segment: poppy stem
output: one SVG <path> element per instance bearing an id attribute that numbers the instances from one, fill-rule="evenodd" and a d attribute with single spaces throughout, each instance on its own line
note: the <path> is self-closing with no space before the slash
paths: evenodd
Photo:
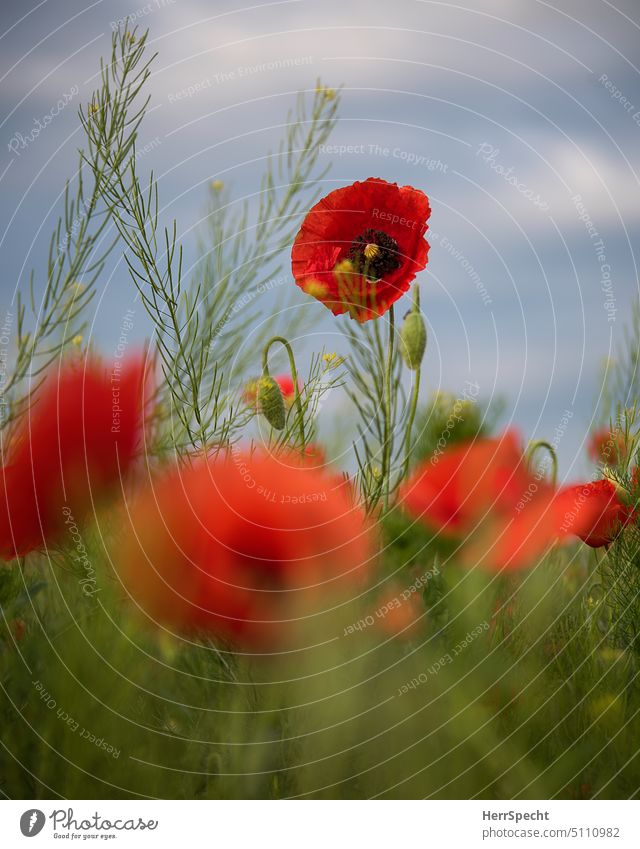
<path id="1" fill-rule="evenodd" d="M 404 478 L 408 474 L 410 461 L 411 449 L 411 441 L 413 426 L 417 409 L 418 400 L 421 376 L 421 366 L 419 365 L 415 371 L 415 378 L 412 391 L 405 441 L 405 459 L 403 473 Z M 413 310 L 418 313 L 420 309 L 420 295 L 419 288 L 416 284 L 413 291 Z"/>
<path id="2" fill-rule="evenodd" d="M 388 508 L 390 485 L 391 428 L 391 380 L 393 364 L 394 340 L 394 308 L 393 303 L 389 309 L 389 333 L 388 346 L 385 370 L 384 399 L 384 438 L 382 464 L 382 481 L 385 493 L 385 509 Z"/>
<path id="3" fill-rule="evenodd" d="M 552 465 L 551 480 L 553 485 L 556 486 L 558 474 L 558 462 L 556 452 L 554 448 L 549 442 L 542 440 L 538 440 L 529 443 L 526 451 L 525 458 L 528 466 L 531 467 L 534 454 L 539 449 L 544 449 L 550 454 Z"/>
<path id="4" fill-rule="evenodd" d="M 297 424 L 299 429 L 301 442 L 301 452 L 304 453 L 306 445 L 306 440 L 304 424 L 304 414 L 300 395 L 297 371 L 293 351 L 290 344 L 286 338 L 279 336 L 273 336 L 266 344 L 263 350 L 262 361 L 263 372 L 265 376 L 269 376 L 268 363 L 268 354 L 271 346 L 275 343 L 279 343 L 283 345 L 287 351 L 294 388 L 295 398 Z"/>
<path id="5" fill-rule="evenodd" d="M 405 447 L 405 459 L 403 473 L 403 477 L 408 474 L 410 462 L 412 443 L 412 434 L 413 426 L 417 409 L 421 375 L 421 369 L 419 366 L 415 373 L 415 377 L 410 404 L 409 416 L 407 424 Z"/>

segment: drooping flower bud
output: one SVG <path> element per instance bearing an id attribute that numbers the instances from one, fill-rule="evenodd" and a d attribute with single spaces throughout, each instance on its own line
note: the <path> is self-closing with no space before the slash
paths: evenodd
<path id="1" fill-rule="evenodd" d="M 400 353 L 408 368 L 415 371 L 420 367 L 425 352 L 427 341 L 427 335 L 425 323 L 419 308 L 419 297 L 417 286 L 414 291 L 414 304 L 412 309 L 405 317 L 400 333 Z"/>
<path id="2" fill-rule="evenodd" d="M 285 423 L 285 409 L 284 400 L 280 388 L 275 380 L 269 376 L 262 376 L 258 382 L 258 391 L 257 398 L 260 411 L 271 426 L 278 430 L 283 430 Z"/>

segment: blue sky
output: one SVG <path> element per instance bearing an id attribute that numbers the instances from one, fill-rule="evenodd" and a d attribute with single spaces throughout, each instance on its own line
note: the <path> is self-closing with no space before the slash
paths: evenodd
<path id="1" fill-rule="evenodd" d="M 344 85 L 344 99 L 333 145 L 353 146 L 353 152 L 321 154 L 333 167 L 326 181 L 326 190 L 372 175 L 422 188 L 432 200 L 430 263 L 421 277 L 423 307 L 429 326 L 425 387 L 460 393 L 467 378 L 479 382 L 483 398 L 499 395 L 508 401 L 504 420 L 518 424 L 527 438 L 551 436 L 567 408 L 574 414 L 559 447 L 562 473 L 572 477 L 585 469 L 582 444 L 599 390 L 600 365 L 620 340 L 638 285 L 636 249 L 639 225 L 640 107 L 640 10 L 635 0 L 484 0 L 456 3 L 413 0 L 350 2 L 299 0 L 252 4 L 175 0 L 29 3 L 3 0 L 0 15 L 0 250 L 2 254 L 1 309 L 8 309 L 18 283 L 25 285 L 30 267 L 43 268 L 48 235 L 67 173 L 72 173 L 81 139 L 75 107 L 91 97 L 99 55 L 106 52 L 116 20 L 132 15 L 159 52 L 151 82 L 152 106 L 139 144 L 150 146 L 140 165 L 156 172 L 167 216 L 176 217 L 186 240 L 187 264 L 195 258 L 193 234 L 205 206 L 206 185 L 220 175 L 239 196 L 255 190 L 259 166 L 253 161 L 275 145 L 295 91 L 313 87 L 318 76 L 331 85 Z M 100 286 L 93 327 L 96 344 L 110 350 L 134 295 L 122 257 L 116 256 Z M 67 94 L 71 101 L 19 155 L 10 145 Z M 314 334 L 335 332 L 335 320 L 318 305 Z M 149 330 L 140 311 L 134 330 L 142 338 Z M 189 98 L 175 95 L 198 83 L 201 89 Z M 340 414 L 342 407 L 334 402 L 322 415 Z M 279 67 L 260 71 L 255 67 L 271 62 Z M 588 232 L 587 217 L 599 235 Z"/>

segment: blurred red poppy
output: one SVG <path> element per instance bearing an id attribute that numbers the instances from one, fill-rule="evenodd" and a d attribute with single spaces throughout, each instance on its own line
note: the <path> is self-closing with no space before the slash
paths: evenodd
<path id="1" fill-rule="evenodd" d="M 348 312 L 350 316 L 361 322 L 380 316 L 408 290 L 417 273 L 426 267 L 429 246 L 424 237 L 431 210 L 428 197 L 421 191 L 409 186 L 401 187 L 378 178 L 369 178 L 332 192 L 317 203 L 308 213 L 295 240 L 292 251 L 292 272 L 297 285 L 305 292 L 317 298 L 336 315 Z"/>
<path id="2" fill-rule="evenodd" d="M 478 439 L 473 442 L 458 443 L 434 455 L 420 466 L 403 485 L 400 492 L 401 501 L 407 510 L 444 534 L 454 536 L 467 533 L 473 529 L 481 517 L 488 511 L 511 511 L 528 487 L 529 479 L 523 459 L 520 439 L 514 431 L 506 431 L 501 437 L 493 439 Z"/>
<path id="3" fill-rule="evenodd" d="M 566 521 L 570 530 L 577 519 L 579 525 L 572 532 L 590 546 L 596 548 L 611 544 L 625 526 L 636 519 L 635 512 L 621 501 L 616 487 L 608 478 L 568 487 L 565 492 L 566 504 Z M 589 516 L 585 522 L 583 516 L 586 512 Z"/>
<path id="4" fill-rule="evenodd" d="M 100 500 L 111 490 L 119 486 L 142 447 L 147 372 L 143 355 L 136 355 L 119 361 L 110 369 L 95 357 L 68 359 L 58 370 L 51 370 L 29 400 L 28 406 L 13 427 L 5 450 L 0 487 L 0 556 L 7 559 L 46 547 L 58 541 L 69 518 L 78 523 L 90 512 L 93 503 Z"/>
<path id="5" fill-rule="evenodd" d="M 626 443 L 624 435 L 618 430 L 612 431 L 608 428 L 603 428 L 594 432 L 590 438 L 587 449 L 590 458 L 596 463 L 612 466 L 620 464 L 626 458 Z"/>
<path id="6" fill-rule="evenodd" d="M 129 513 L 131 526 L 114 562 L 128 593 L 151 619 L 187 632 L 203 630 L 248 647 L 269 646 L 280 643 L 304 611 L 319 610 L 324 600 L 336 593 L 351 593 L 363 581 L 372 552 L 371 534 L 361 510 L 353 505 L 342 480 L 296 461 L 260 454 L 251 456 L 235 452 L 214 462 L 203 460 L 165 474 L 138 496 Z"/>
<path id="7" fill-rule="evenodd" d="M 595 502 L 583 505 L 570 522 L 566 519 L 575 499 L 572 489 L 556 489 L 529 470 L 517 435 L 511 430 L 494 439 L 478 439 L 471 443 L 458 444 L 437 454 L 421 466 L 400 490 L 401 503 L 413 515 L 432 528 L 461 542 L 460 559 L 468 565 L 481 565 L 490 569 L 517 569 L 528 565 L 559 539 L 586 533 L 596 519 L 599 507 Z"/>
<path id="8" fill-rule="evenodd" d="M 279 387 L 286 405 L 288 406 L 292 404 L 295 398 L 295 389 L 292 377 L 288 374 L 281 374 L 274 377 L 275 380 Z M 302 387 L 300 380 L 298 380 L 298 390 L 301 391 Z"/>

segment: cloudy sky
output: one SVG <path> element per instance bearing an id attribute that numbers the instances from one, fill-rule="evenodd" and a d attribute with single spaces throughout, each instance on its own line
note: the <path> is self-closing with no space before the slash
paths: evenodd
<path id="1" fill-rule="evenodd" d="M 82 140 L 75 109 L 95 88 L 98 57 L 108 51 L 111 31 L 126 16 L 150 31 L 151 46 L 159 52 L 151 79 L 152 107 L 139 144 L 149 146 L 140 167 L 157 173 L 165 214 L 178 220 L 189 262 L 195 260 L 194 236 L 212 176 L 224 179 L 238 197 L 256 191 L 261 157 L 276 144 L 296 91 L 314 88 L 316 78 L 345 89 L 333 145 L 352 146 L 352 153 L 322 155 L 332 166 L 325 190 L 372 175 L 416 186 L 429 194 L 432 203 L 430 263 L 421 277 L 423 307 L 430 325 L 425 384 L 460 394 L 467 379 L 479 382 L 483 398 L 502 396 L 507 402 L 504 420 L 517 424 L 528 438 L 551 437 L 567 409 L 573 416 L 559 447 L 562 472 L 571 477 L 584 469 L 582 444 L 598 394 L 601 364 L 620 341 L 639 284 L 636 254 L 640 212 L 638 174 L 640 163 L 640 9 L 636 0 L 479 0 L 459 3 L 436 0 L 342 0 L 286 0 L 248 4 L 222 0 L 125 0 L 3 0 L 0 13 L 0 249 L 2 253 L 1 309 L 10 309 L 16 286 L 25 284 L 32 266 L 41 277 L 50 228 Z M 99 348 L 113 348 L 123 314 L 133 303 L 132 287 L 121 256 L 116 256 L 100 286 L 92 332 Z M 16 146 L 65 94 L 70 101 L 38 136 L 18 150 Z M 335 331 L 335 320 L 318 304 L 315 333 Z M 135 331 L 142 338 L 149 330 L 140 312 Z"/>

